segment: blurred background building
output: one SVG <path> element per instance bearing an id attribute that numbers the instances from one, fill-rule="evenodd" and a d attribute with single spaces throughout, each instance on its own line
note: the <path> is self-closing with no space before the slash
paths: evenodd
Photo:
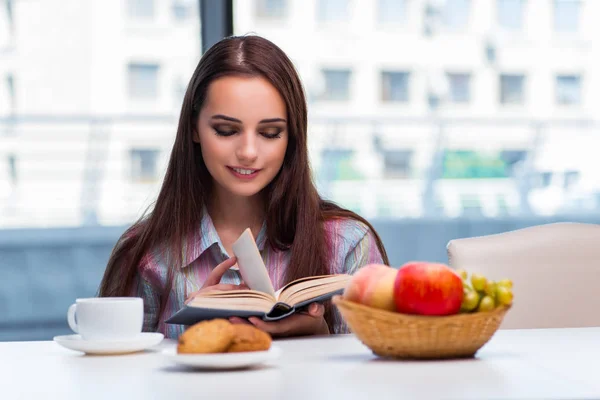
<path id="1" fill-rule="evenodd" d="M 0 274 L 0 339 L 47 339 L 66 330 L 65 310 L 75 298 L 94 295 L 111 249 L 121 232 L 151 204 L 158 191 L 175 134 L 183 94 L 204 47 L 201 19 L 213 23 L 199 4 L 228 9 L 234 34 L 258 34 L 273 40 L 292 58 L 303 80 L 309 101 L 309 142 L 315 179 L 323 195 L 371 219 L 382 235 L 394 266 L 415 258 L 445 261 L 445 243 L 452 238 L 504 231 L 539 223 L 564 220 L 597 222 L 600 205 L 600 162 L 595 157 L 600 144 L 600 122 L 592 108 L 600 102 L 600 1 L 590 0 L 239 0 L 231 1 L 163 0 L 0 0 Z"/>

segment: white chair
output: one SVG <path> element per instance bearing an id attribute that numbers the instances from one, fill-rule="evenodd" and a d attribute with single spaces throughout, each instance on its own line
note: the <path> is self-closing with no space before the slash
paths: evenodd
<path id="1" fill-rule="evenodd" d="M 600 326 L 600 225 L 576 223 L 553 223 L 487 236 L 451 240 L 447 246 L 449 265 L 455 269 L 462 268 L 470 273 L 478 272 L 493 280 L 507 278 L 513 280 L 514 303 L 512 308 L 505 318 L 501 328 L 543 328 Z"/>

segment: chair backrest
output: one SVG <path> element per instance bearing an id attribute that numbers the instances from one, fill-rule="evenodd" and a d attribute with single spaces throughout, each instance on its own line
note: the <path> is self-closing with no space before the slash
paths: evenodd
<path id="1" fill-rule="evenodd" d="M 539 328 L 600 326 L 600 225 L 576 223 L 553 223 L 487 236 L 451 240 L 447 247 L 449 263 L 454 269 L 463 268 L 470 273 L 478 272 L 493 280 L 507 278 L 513 280 L 514 303 L 512 308 L 505 318 L 501 328 Z"/>

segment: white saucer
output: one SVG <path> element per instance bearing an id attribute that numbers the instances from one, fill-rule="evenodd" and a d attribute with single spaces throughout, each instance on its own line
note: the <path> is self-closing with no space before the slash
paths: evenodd
<path id="1" fill-rule="evenodd" d="M 162 333 L 144 332 L 135 338 L 129 339 L 105 340 L 83 340 L 80 335 L 67 335 L 54 337 L 54 341 L 60 345 L 69 349 L 83 352 L 87 354 L 101 354 L 105 355 L 114 354 L 124 354 L 141 351 L 158 344 L 163 340 L 164 336 Z"/>
<path id="2" fill-rule="evenodd" d="M 280 357 L 282 352 L 280 347 L 272 346 L 268 351 L 262 351 L 231 353 L 199 354 L 178 354 L 176 348 L 163 349 L 162 354 L 171 361 L 184 366 L 202 369 L 234 369 L 245 368 L 274 360 Z"/>

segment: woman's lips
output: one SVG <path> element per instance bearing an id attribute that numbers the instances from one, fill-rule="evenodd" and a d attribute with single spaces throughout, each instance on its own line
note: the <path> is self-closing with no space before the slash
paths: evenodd
<path id="1" fill-rule="evenodd" d="M 231 167 L 227 166 L 228 170 L 236 177 L 243 180 L 249 180 L 253 179 L 257 176 L 260 171 L 260 169 L 243 168 L 235 167 Z"/>

